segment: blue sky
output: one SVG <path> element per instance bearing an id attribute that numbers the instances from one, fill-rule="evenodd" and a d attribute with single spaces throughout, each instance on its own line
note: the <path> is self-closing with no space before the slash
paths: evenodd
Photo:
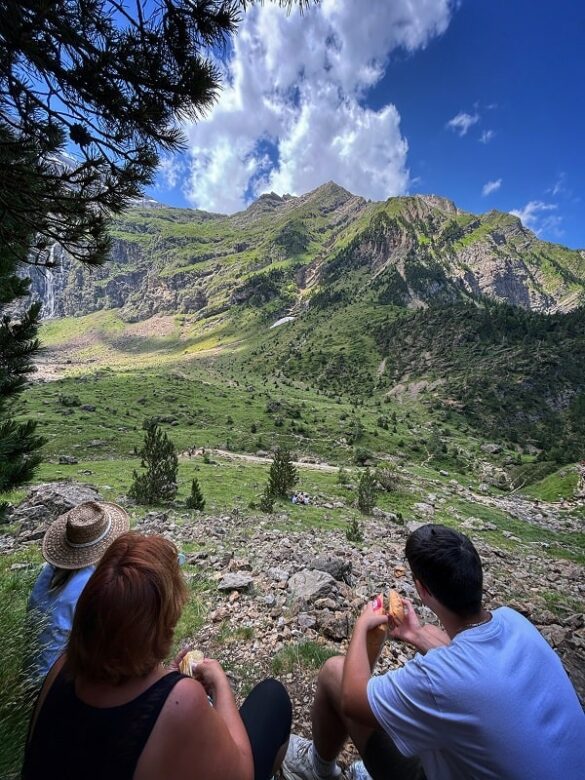
<path id="1" fill-rule="evenodd" d="M 248 13 L 226 63 L 226 87 L 216 107 L 203 122 L 185 128 L 190 145 L 187 154 L 166 159 L 152 196 L 163 202 L 225 212 L 238 210 L 264 191 L 301 194 L 330 179 L 365 197 L 380 200 L 391 195 L 432 192 L 451 198 L 460 208 L 479 213 L 493 208 L 514 212 L 542 238 L 585 249 L 585 173 L 583 143 L 585 136 L 585 4 L 576 0 L 463 0 L 459 3 L 442 0 L 325 0 L 301 18 L 267 5 Z"/>

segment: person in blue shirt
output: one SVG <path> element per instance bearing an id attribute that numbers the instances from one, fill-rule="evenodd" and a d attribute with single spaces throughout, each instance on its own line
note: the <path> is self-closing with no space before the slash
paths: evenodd
<path id="1" fill-rule="evenodd" d="M 81 593 L 104 552 L 117 537 L 129 530 L 129 516 L 123 508 L 113 503 L 91 501 L 79 505 L 56 519 L 49 527 L 43 539 L 42 552 L 46 562 L 33 587 L 28 605 L 29 621 L 36 635 L 31 645 L 31 656 L 26 663 L 30 676 L 40 684 L 58 657 L 64 652 L 72 626 L 76 604 Z"/>
<path id="2" fill-rule="evenodd" d="M 430 524 L 417 528 L 406 541 L 406 555 L 421 602 L 436 614 L 444 628 L 420 623 L 411 601 L 403 599 L 405 617 L 400 620 L 376 613 L 372 604 L 367 605 L 355 625 L 347 656 L 330 658 L 320 671 L 312 714 L 313 741 L 292 736 L 282 769 L 286 780 L 324 780 L 342 776 L 336 760 L 349 735 L 363 758 L 350 767 L 350 780 L 448 780 L 582 780 L 585 767 L 585 713 L 557 654 L 528 620 L 508 606 L 488 611 L 482 604 L 483 575 L 480 557 L 468 537 L 445 526 Z M 412 644 L 419 652 L 402 667 L 373 677 L 367 650 L 367 632 L 389 622 L 391 637 Z"/>

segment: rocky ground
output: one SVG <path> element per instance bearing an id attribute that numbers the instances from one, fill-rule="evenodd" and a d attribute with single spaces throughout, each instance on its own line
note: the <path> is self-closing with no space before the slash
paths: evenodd
<path id="1" fill-rule="evenodd" d="M 286 530 L 286 515 L 260 516 L 238 513 L 214 516 L 176 512 L 146 514 L 135 526 L 142 532 L 163 534 L 187 552 L 184 570 L 200 599 L 203 624 L 188 638 L 208 655 L 220 658 L 241 697 L 258 680 L 270 673 L 280 677 L 290 691 L 294 705 L 295 731 L 309 734 L 309 715 L 319 663 L 326 654 L 345 651 L 355 615 L 369 597 L 391 586 L 416 602 L 413 585 L 402 554 L 407 535 L 416 523 L 400 525 L 395 516 L 379 511 L 363 522 L 364 541 L 360 544 L 349 544 L 342 529 Z M 585 621 L 583 613 L 585 590 L 584 566 L 562 559 L 554 559 L 529 544 L 513 553 L 487 545 L 470 523 L 467 531 L 474 540 L 484 563 L 486 607 L 509 605 L 526 615 L 558 652 L 581 697 L 585 702 Z M 0 536 L 0 551 L 9 552 L 23 545 L 38 544 L 48 522 L 75 503 L 97 496 L 93 488 L 73 483 L 52 483 L 32 492 L 11 517 L 11 533 Z M 378 665 L 380 671 L 398 666 L 413 654 L 409 648 L 396 641 L 387 641 Z M 423 618 L 432 621 L 433 614 L 423 609 Z"/>

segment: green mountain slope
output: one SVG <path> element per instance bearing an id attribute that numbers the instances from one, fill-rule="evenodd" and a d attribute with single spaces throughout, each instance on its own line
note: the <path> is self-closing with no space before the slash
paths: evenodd
<path id="1" fill-rule="evenodd" d="M 331 182 L 302 197 L 264 195 L 245 211 L 228 217 L 204 212 L 160 207 L 130 209 L 113 224 L 114 246 L 111 263 L 90 273 L 63 260 L 58 276 L 34 280 L 42 297 L 51 282 L 51 296 L 56 302 L 54 314 L 77 316 L 101 309 L 119 308 L 125 321 L 139 321 L 156 314 L 183 313 L 207 319 L 234 307 L 249 304 L 256 308 L 270 303 L 266 317 L 299 311 L 317 295 L 362 299 L 418 307 L 434 302 L 485 297 L 540 312 L 569 311 L 585 300 L 585 254 L 541 241 L 512 216 L 493 211 L 479 217 L 459 210 L 448 200 L 434 196 L 391 198 L 384 203 L 368 203 Z"/>
<path id="2" fill-rule="evenodd" d="M 264 195 L 243 212 L 230 216 L 163 207 L 131 209 L 113 224 L 114 252 L 111 264 L 88 275 L 65 261 L 51 291 L 56 314 L 91 315 L 91 345 L 82 347 L 90 358 L 144 366 L 162 358 L 179 361 L 197 354 L 237 349 L 230 361 L 239 369 L 265 378 L 280 376 L 284 381 L 361 402 L 413 399 L 435 425 L 450 417 L 479 436 L 528 444 L 544 451 L 544 457 L 567 461 L 583 455 L 584 340 L 585 254 L 539 240 L 513 216 L 493 211 L 479 216 L 459 210 L 451 201 L 435 196 L 398 197 L 382 203 L 366 202 L 331 182 L 302 197 Z M 71 338 L 64 331 L 76 331 L 60 323 L 46 330 L 52 345 Z"/>

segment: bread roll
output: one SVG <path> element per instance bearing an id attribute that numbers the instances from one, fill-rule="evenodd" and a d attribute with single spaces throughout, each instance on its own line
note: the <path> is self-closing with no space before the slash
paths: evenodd
<path id="1" fill-rule="evenodd" d="M 192 650 L 187 652 L 181 661 L 179 666 L 179 670 L 183 675 L 193 676 L 193 671 L 196 665 L 204 659 L 204 654 L 199 650 Z"/>
<path id="2" fill-rule="evenodd" d="M 404 619 L 404 608 L 401 596 L 394 590 L 390 590 L 388 596 L 388 610 L 387 614 L 393 618 L 397 622 L 402 622 Z"/>

